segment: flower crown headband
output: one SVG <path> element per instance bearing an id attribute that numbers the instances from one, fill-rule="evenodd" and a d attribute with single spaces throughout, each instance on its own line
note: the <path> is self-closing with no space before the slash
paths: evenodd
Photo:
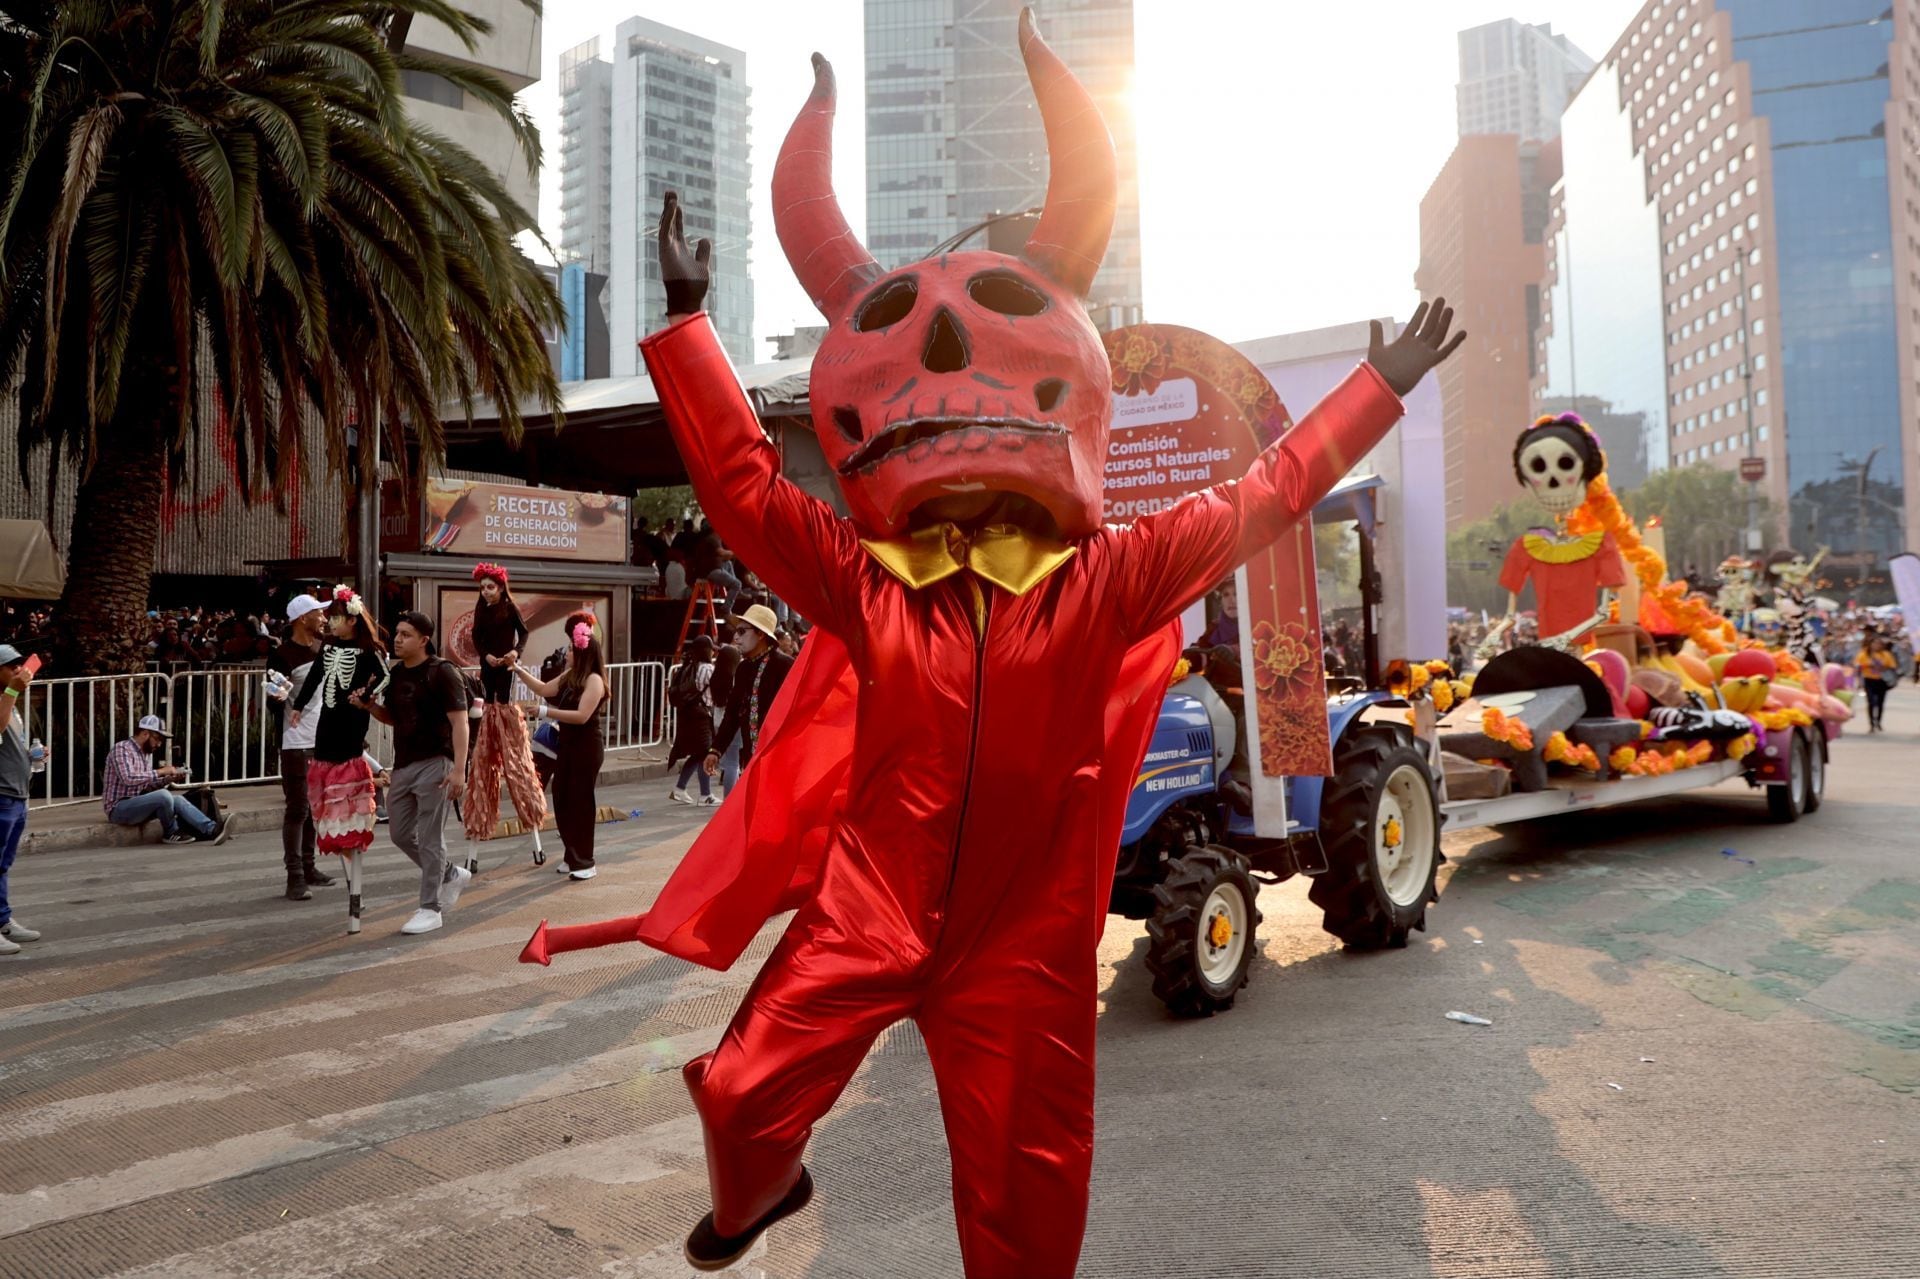
<path id="1" fill-rule="evenodd" d="M 1575 427 L 1583 431 L 1596 450 L 1604 452 L 1603 446 L 1597 434 L 1589 424 L 1577 414 L 1569 412 L 1557 415 L 1544 415 L 1536 419 L 1534 423 L 1522 433 L 1522 440 L 1533 431 L 1556 425 Z"/>
<path id="2" fill-rule="evenodd" d="M 473 568 L 471 576 L 475 582 L 480 582 L 488 578 L 496 580 L 503 589 L 508 588 L 509 578 L 509 572 L 505 567 L 489 562 L 483 562 L 478 564 Z"/>
<path id="3" fill-rule="evenodd" d="M 334 602 L 344 605 L 346 611 L 349 615 L 356 616 L 364 615 L 365 610 L 364 605 L 360 597 L 350 588 L 344 585 L 337 585 L 333 588 L 332 597 Z"/>
<path id="4" fill-rule="evenodd" d="M 597 619 L 591 612 L 582 610 L 569 616 L 566 629 L 574 649 L 586 649 L 598 624 Z"/>

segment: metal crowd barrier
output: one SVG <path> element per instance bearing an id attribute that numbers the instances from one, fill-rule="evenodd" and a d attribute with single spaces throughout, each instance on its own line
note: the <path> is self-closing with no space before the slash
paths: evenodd
<path id="1" fill-rule="evenodd" d="M 172 761 L 190 770 L 189 784 L 231 786 L 279 780 L 280 720 L 264 691 L 264 667 L 35 680 L 23 701 L 25 735 L 34 747 L 36 769 L 30 777 L 30 809 L 100 801 L 106 757 L 114 744 L 131 736 L 141 717 L 158 714 L 173 733 Z M 668 668 L 659 660 L 610 664 L 608 706 L 603 722 L 608 752 L 647 750 L 671 740 L 674 714 L 665 697 Z M 370 726 L 368 748 L 383 762 L 391 761 L 391 730 L 377 721 Z"/>

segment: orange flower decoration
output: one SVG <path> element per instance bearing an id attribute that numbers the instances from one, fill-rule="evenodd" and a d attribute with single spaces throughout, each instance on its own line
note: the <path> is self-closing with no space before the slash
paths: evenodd
<path id="1" fill-rule="evenodd" d="M 1567 528 L 1575 533 L 1610 532 L 1621 554 L 1631 566 L 1643 589 L 1643 609 L 1656 616 L 1663 615 L 1675 629 L 1693 640 L 1710 655 L 1726 652 L 1730 627 L 1726 619 L 1715 613 L 1704 597 L 1689 596 L 1686 583 L 1665 581 L 1667 565 L 1660 555 L 1642 541 L 1639 530 L 1611 490 L 1608 478 L 1604 473 L 1589 483 L 1587 500 L 1568 517 Z"/>
<path id="2" fill-rule="evenodd" d="M 1254 627 L 1256 686 L 1261 692 L 1272 693 L 1306 671 L 1312 664 L 1312 654 L 1299 627 L 1294 624 L 1280 630 L 1264 620 Z"/>
<path id="3" fill-rule="evenodd" d="M 1111 358 L 1113 392 L 1117 394 L 1131 396 L 1154 393 L 1169 372 L 1171 352 L 1160 342 L 1145 334 L 1134 332 L 1127 334 Z"/>

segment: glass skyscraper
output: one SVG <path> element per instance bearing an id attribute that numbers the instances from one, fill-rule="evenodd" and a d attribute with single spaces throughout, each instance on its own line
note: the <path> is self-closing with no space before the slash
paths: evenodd
<path id="1" fill-rule="evenodd" d="M 1902 301 L 1915 298 L 1910 279 L 1897 288 L 1889 173 L 1888 109 L 1912 94 L 1912 52 L 1893 46 L 1897 28 L 1912 41 L 1911 18 L 1896 22 L 1886 0 L 1720 0 L 1731 21 L 1733 56 L 1744 64 L 1759 135 L 1771 149 L 1772 201 L 1791 540 L 1885 557 L 1905 548 L 1903 447 L 1913 448 L 1913 415 L 1902 411 L 1904 371 L 1897 320 Z M 1911 188 L 1900 197 L 1912 207 Z M 1892 75 L 1898 60 L 1906 75 Z M 1900 157 L 1911 165 L 1911 146 Z"/>
<path id="2" fill-rule="evenodd" d="M 641 372 L 637 340 L 663 322 L 666 302 L 653 240 L 663 196 L 670 188 L 680 195 L 689 243 L 706 236 L 714 241 L 713 278 L 706 305 L 725 349 L 736 364 L 753 362 L 754 299 L 751 279 L 750 166 L 750 111 L 744 52 L 644 19 L 632 17 L 618 26 L 614 40 L 611 82 L 611 225 L 608 299 L 612 374 L 618 376 Z"/>
<path id="3" fill-rule="evenodd" d="M 1766 547 L 1831 548 L 1825 575 L 1853 587 L 1883 584 L 1885 558 L 1920 536 L 1920 288 L 1920 35 L 1913 7 L 1879 0 L 1649 0 L 1567 109 L 1562 132 L 1565 177 L 1556 192 L 1543 394 L 1594 396 L 1639 413 L 1653 384 L 1664 381 L 1664 418 L 1648 417 L 1648 465 L 1765 466 L 1764 488 L 1780 514 Z"/>
<path id="4" fill-rule="evenodd" d="M 995 214 L 1016 212 L 1043 204 L 1048 172 L 1044 130 L 1017 44 L 1020 0 L 866 0 L 867 247 L 889 269 L 912 260 Z M 1098 102 L 1116 144 L 1120 171 L 1119 208 L 1111 244 L 1088 301 L 1097 323 L 1137 320 L 1142 297 L 1137 163 L 1129 88 L 1134 70 L 1132 0 L 1034 0 L 1041 33 Z"/>

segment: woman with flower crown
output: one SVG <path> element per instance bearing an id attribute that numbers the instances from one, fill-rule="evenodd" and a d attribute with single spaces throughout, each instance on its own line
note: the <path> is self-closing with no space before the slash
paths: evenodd
<path id="1" fill-rule="evenodd" d="M 336 586 L 327 613 L 330 636 L 319 660 L 312 663 L 304 683 L 291 700 L 290 716 L 296 725 L 318 697 L 322 714 L 316 733 L 307 779 L 309 804 L 316 830 L 318 852 L 343 857 L 349 888 L 349 934 L 361 931 L 360 857 L 372 842 L 376 824 L 376 792 L 373 769 L 364 756 L 370 718 L 368 703 L 386 682 L 385 639 L 359 596 L 345 586 Z"/>
<path id="2" fill-rule="evenodd" d="M 597 811 L 596 784 L 604 753 L 601 720 L 607 697 L 606 667 L 593 613 L 582 610 L 569 615 L 565 627 L 569 657 L 568 669 L 552 681 L 544 681 L 518 661 L 513 668 L 524 682 L 549 703 L 548 718 L 559 726 L 556 767 L 553 786 L 556 823 L 563 843 L 564 865 L 558 871 L 579 882 L 595 877 L 594 840 Z"/>
<path id="3" fill-rule="evenodd" d="M 461 817 L 469 840 L 491 840 L 497 827 L 500 788 L 503 780 L 524 828 L 532 834 L 535 865 L 546 861 L 539 833 L 546 820 L 546 799 L 534 766 L 531 745 L 524 718 L 513 700 L 514 667 L 528 638 L 529 630 L 510 593 L 508 569 L 495 563 L 480 563 L 471 571 L 479 590 L 471 636 L 480 661 L 480 681 L 484 696 L 484 709 L 474 745 L 470 783 Z"/>

